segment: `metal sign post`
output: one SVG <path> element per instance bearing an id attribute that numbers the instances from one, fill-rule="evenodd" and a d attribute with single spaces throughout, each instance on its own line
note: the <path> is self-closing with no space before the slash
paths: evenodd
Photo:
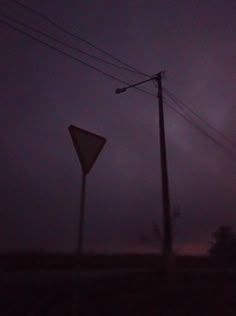
<path id="1" fill-rule="evenodd" d="M 80 264 L 80 257 L 82 256 L 83 248 L 82 249 L 83 243 L 83 233 L 84 223 L 85 205 L 86 187 L 86 175 L 83 171 L 82 174 L 81 185 L 80 204 L 80 213 L 79 222 L 78 241 L 78 261 Z"/>
<path id="2" fill-rule="evenodd" d="M 103 137 L 82 129 L 72 125 L 68 128 L 81 165 L 82 171 L 81 188 L 80 199 L 79 222 L 78 238 L 77 251 L 76 277 L 78 285 L 76 288 L 75 298 L 74 315 L 78 315 L 79 309 L 79 285 L 81 266 L 81 261 L 83 253 L 83 242 L 84 230 L 85 208 L 86 186 L 86 179 L 87 175 L 90 171 L 102 149 L 106 141 L 107 140 Z"/>
<path id="3" fill-rule="evenodd" d="M 81 165 L 82 171 L 81 191 L 80 202 L 79 230 L 78 235 L 78 253 L 77 253 L 79 261 L 80 261 L 82 255 L 83 247 L 83 232 L 84 228 L 85 206 L 86 182 L 86 176 L 90 171 L 102 149 L 106 141 L 104 137 L 98 135 L 82 129 L 78 127 L 72 125 L 69 127 L 69 131 Z"/>

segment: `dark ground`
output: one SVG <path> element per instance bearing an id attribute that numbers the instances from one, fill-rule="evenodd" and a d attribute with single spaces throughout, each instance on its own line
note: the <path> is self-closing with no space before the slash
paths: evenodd
<path id="1" fill-rule="evenodd" d="M 178 272 L 176 279 L 171 287 L 166 286 L 160 275 L 151 271 L 132 274 L 127 274 L 117 277 L 109 277 L 93 280 L 92 279 L 82 280 L 79 291 L 77 293 L 79 309 L 78 315 L 159 315 L 164 316 L 175 315 L 188 316 L 195 315 L 202 316 L 206 315 L 211 316 L 223 316 L 236 315 L 236 276 L 235 272 L 221 272 L 217 271 L 193 272 Z M 41 281 L 19 282 L 5 282 L 1 284 L 0 316 L 15 315 L 19 316 L 44 315 L 73 315 L 75 284 L 73 281 L 59 280 L 53 282 L 42 280 Z"/>
<path id="2" fill-rule="evenodd" d="M 171 285 L 167 285 L 160 270 L 160 256 L 123 256 L 94 256 L 85 258 L 84 265 L 89 273 L 95 270 L 102 272 L 99 277 L 81 277 L 79 287 L 73 276 L 74 261 L 72 257 L 44 256 L 22 256 L 14 257 L 4 256 L 0 257 L 0 316 L 45 316 L 80 315 L 85 316 L 96 315 L 127 315 L 131 316 L 135 315 L 186 316 L 196 315 L 201 316 L 236 316 L 236 268 L 219 268 L 212 266 L 206 258 L 192 257 L 178 257 L 175 278 Z M 79 311 L 74 314 L 76 305 Z M 71 277 L 66 277 L 68 270 Z"/>

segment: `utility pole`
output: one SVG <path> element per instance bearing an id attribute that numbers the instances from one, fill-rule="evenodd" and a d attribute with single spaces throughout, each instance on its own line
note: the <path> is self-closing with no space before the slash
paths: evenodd
<path id="1" fill-rule="evenodd" d="M 172 228 L 172 224 L 170 207 L 169 188 L 168 176 L 166 147 L 165 134 L 164 114 L 163 105 L 162 82 L 162 72 L 159 72 L 158 74 L 148 79 L 126 87 L 121 88 L 116 90 L 116 94 L 123 93 L 128 89 L 140 85 L 149 81 L 156 81 L 158 86 L 158 91 L 157 98 L 158 96 L 159 122 L 160 151 L 161 172 L 162 186 L 162 194 L 163 216 L 163 238 L 162 251 L 165 275 L 169 281 L 172 275 L 173 263 L 173 251 Z"/>
<path id="2" fill-rule="evenodd" d="M 164 113 L 163 104 L 162 81 L 162 73 L 159 73 L 156 78 L 158 86 L 159 118 L 159 126 L 160 148 L 161 169 L 162 187 L 162 192 L 163 214 L 163 233 L 164 231 L 163 240 L 163 257 L 165 265 L 165 271 L 168 278 L 171 278 L 172 271 L 173 257 L 173 249 L 172 226 L 171 214 L 170 205 L 169 189 L 168 172 L 167 165 L 166 142 L 165 134 Z"/>

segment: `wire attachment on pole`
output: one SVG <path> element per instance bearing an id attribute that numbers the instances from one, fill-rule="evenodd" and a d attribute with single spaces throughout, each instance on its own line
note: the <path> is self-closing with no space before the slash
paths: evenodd
<path id="1" fill-rule="evenodd" d="M 128 89 L 124 88 L 117 88 L 115 91 L 116 94 L 119 94 L 124 92 Z"/>

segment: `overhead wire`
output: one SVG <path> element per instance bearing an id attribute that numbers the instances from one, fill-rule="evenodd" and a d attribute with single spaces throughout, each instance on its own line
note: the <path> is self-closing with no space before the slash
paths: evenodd
<path id="1" fill-rule="evenodd" d="M 99 57 L 84 51 L 61 40 L 33 26 L 19 20 L 15 18 L 10 16 L 2 11 L 1 7 L 0 9 L 0 15 L 1 15 L 9 20 L 33 31 L 46 37 L 75 51 L 82 54 L 87 56 L 99 62 L 118 68 L 122 70 L 128 71 L 133 73 L 137 73 L 134 71 L 124 67 L 105 60 Z"/>
<path id="2" fill-rule="evenodd" d="M 58 53 L 63 55 L 74 60 L 107 77 L 123 84 L 129 85 L 129 82 L 124 81 L 117 77 L 104 71 L 93 65 L 89 64 L 78 58 L 44 41 L 5 21 L 0 19 L 0 23 L 3 23 L 9 27 L 27 36 L 33 40 L 38 42 L 45 46 L 52 49 Z M 150 76 L 141 72 L 137 69 L 124 62 L 117 58 L 113 55 L 108 53 L 104 50 L 97 47 L 97 46 L 77 35 L 68 31 L 43 14 L 23 4 L 16 0 L 9 0 L 16 3 L 26 9 L 40 16 L 64 32 L 81 40 L 100 51 L 118 61 L 122 64 L 132 69 L 138 74 L 140 74 L 150 78 Z M 194 120 L 180 112 L 173 106 L 168 103 L 166 103 L 172 110 L 183 118 L 200 131 L 213 142 L 222 149 L 232 155 L 232 151 L 229 151 L 229 149 L 217 141 L 213 136 L 208 133 L 197 124 Z M 28 28 L 62 44 L 70 48 L 76 49 L 75 48 L 62 41 L 61 41 L 42 31 L 26 24 L 27 23 L 20 22 L 15 19 L 15 22 L 20 23 L 24 26 Z M 137 87 L 134 88 L 140 91 L 151 96 L 157 97 L 156 95 L 145 90 Z M 164 88 L 165 91 L 170 98 L 172 94 L 168 89 Z M 203 120 L 210 126 L 210 124 L 196 113 L 194 115 Z M 179 106 L 179 105 L 176 101 L 172 95 L 172 101 Z M 195 112 L 189 107 L 187 107 L 190 112 Z M 96 58 L 98 57 L 91 54 L 91 56 Z M 10 18 L 6 16 L 6 14 L 5 17 Z"/>
<path id="3" fill-rule="evenodd" d="M 104 71 L 99 68 L 84 61 L 61 49 L 54 46 L 44 41 L 29 33 L 6 21 L 2 19 L 0 19 L 0 23 L 7 25 L 10 28 L 30 38 L 35 41 L 36 41 L 45 46 L 55 51 L 60 54 L 72 59 L 77 62 L 103 75 L 104 76 L 123 84 L 127 85 L 131 84 L 130 83 L 120 79 L 115 76 Z M 135 89 L 149 95 L 153 96 L 155 95 L 141 88 L 135 87 Z"/>
<path id="4" fill-rule="evenodd" d="M 183 101 L 175 95 L 175 94 L 165 87 L 163 87 L 163 89 L 168 97 L 179 106 L 183 109 L 188 110 L 194 116 L 199 120 L 206 124 L 208 128 L 209 128 L 219 135 L 220 136 L 230 145 L 234 147 L 236 146 L 236 143 L 235 143 L 229 138 L 212 125 L 205 119 L 196 112 L 194 111 L 192 107 L 189 106 Z"/>
<path id="5" fill-rule="evenodd" d="M 134 72 L 135 72 L 140 75 L 150 78 L 151 77 L 147 74 L 130 65 L 124 61 L 110 53 L 94 44 L 90 41 L 67 29 L 63 27 L 59 24 L 54 21 L 53 19 L 37 10 L 31 7 L 16 0 L 9 0 L 12 2 L 30 12 L 35 15 L 39 16 L 40 17 L 55 27 L 59 30 L 72 37 L 84 43 L 93 48 L 123 65 L 127 67 Z"/>
<path id="6" fill-rule="evenodd" d="M 210 134 L 206 131 L 197 123 L 190 117 L 186 116 L 186 113 L 181 112 L 176 109 L 176 107 L 165 101 L 165 104 L 190 124 L 199 132 L 200 132 L 206 137 L 212 141 L 215 145 L 223 151 L 223 153 L 232 158 L 234 163 L 236 162 L 236 157 L 235 153 L 223 144 L 216 139 Z"/>

